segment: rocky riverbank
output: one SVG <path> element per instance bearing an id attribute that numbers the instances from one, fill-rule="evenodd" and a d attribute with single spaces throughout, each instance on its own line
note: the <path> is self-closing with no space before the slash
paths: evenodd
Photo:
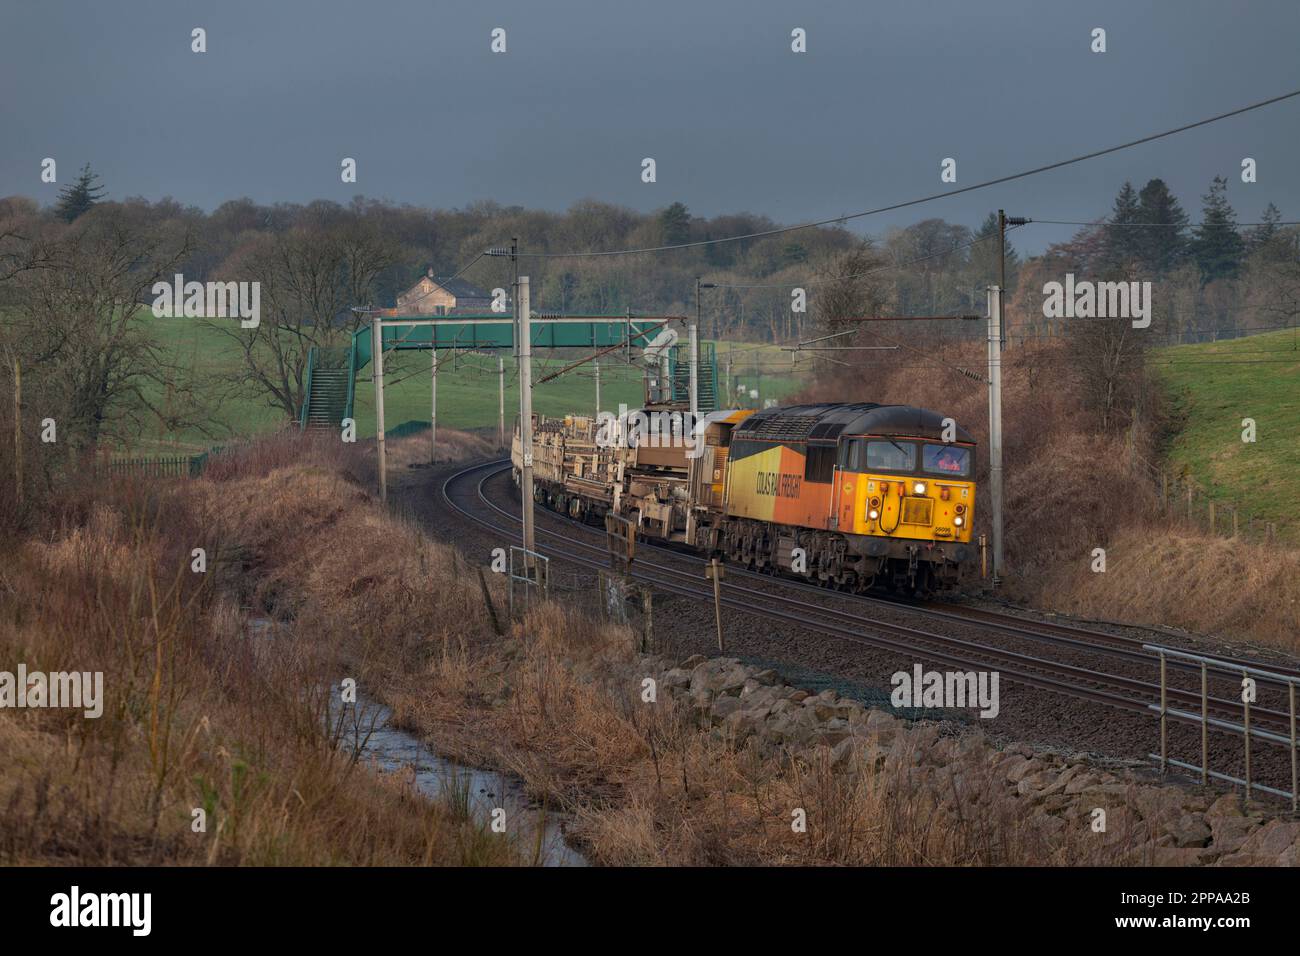
<path id="1" fill-rule="evenodd" d="M 982 813 L 998 805 L 1047 843 L 1067 833 L 1081 835 L 1118 853 L 1121 863 L 1163 865 L 1295 865 L 1300 862 L 1300 824 L 1281 817 L 1287 807 L 1273 800 L 1245 802 L 1240 791 L 1219 792 L 1162 781 L 1147 768 L 1107 764 L 1087 755 L 1036 750 L 1026 745 L 997 748 L 976 731 L 948 737 L 944 724 L 926 721 L 912 723 L 826 690 L 816 695 L 784 682 L 774 670 L 746 665 L 734 658 L 706 659 L 698 655 L 680 662 L 653 656 L 638 657 L 632 670 L 654 680 L 658 692 L 684 704 L 697 726 L 728 746 L 749 750 L 764 759 L 823 760 L 842 775 L 875 774 L 915 793 L 942 795 L 954 812 Z"/>

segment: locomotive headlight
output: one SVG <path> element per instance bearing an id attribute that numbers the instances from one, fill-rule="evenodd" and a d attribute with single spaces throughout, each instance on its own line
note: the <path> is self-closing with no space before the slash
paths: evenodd
<path id="1" fill-rule="evenodd" d="M 956 516 L 953 520 L 954 526 L 960 527 L 964 525 L 964 518 L 960 516 Z"/>
<path id="2" fill-rule="evenodd" d="M 924 495 L 926 491 L 926 487 L 925 483 L 921 482 L 917 482 L 914 486 L 914 493 L 917 495 Z"/>
<path id="3" fill-rule="evenodd" d="M 868 511 L 868 516 L 870 520 L 874 520 L 878 519 L 879 515 L 879 511 L 874 508 Z"/>

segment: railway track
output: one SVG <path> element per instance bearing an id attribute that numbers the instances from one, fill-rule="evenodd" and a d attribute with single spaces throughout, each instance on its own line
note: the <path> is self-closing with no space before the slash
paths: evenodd
<path id="1" fill-rule="evenodd" d="M 722 588 L 723 607 L 822 633 L 835 638 L 959 669 L 996 670 L 1008 681 L 1147 716 L 1160 696 L 1159 684 L 1098 667 L 1088 667 L 925 628 L 862 615 L 855 608 L 877 607 L 914 614 L 921 620 L 946 623 L 1036 643 L 1046 649 L 1064 649 L 1126 664 L 1157 667 L 1158 657 L 1140 649 L 1140 639 L 1050 622 L 1042 624 L 1011 615 L 954 605 L 901 602 L 828 590 L 820 586 L 728 565 L 734 576 L 763 582 L 764 588 L 748 587 L 729 580 Z M 443 481 L 442 496 L 447 505 L 465 519 L 492 532 L 512 536 L 517 533 L 518 517 L 491 500 L 483 486 L 510 467 L 508 461 L 497 460 L 458 471 Z M 538 525 L 535 533 L 549 542 L 537 549 L 548 556 L 587 568 L 607 569 L 608 553 L 604 532 L 541 509 L 565 527 L 560 532 Z M 711 604 L 713 588 L 697 573 L 639 559 L 630 577 L 667 592 Z M 1254 725 L 1287 734 L 1290 715 L 1277 709 L 1257 705 L 1251 709 Z M 1240 718 L 1241 706 L 1236 700 L 1209 695 L 1208 716 L 1231 721 Z M 1166 689 L 1170 706 L 1200 711 L 1200 690 L 1171 686 Z M 773 592 L 773 584 L 815 592 L 821 601 L 815 603 Z M 656 545 L 641 545 L 676 560 L 702 565 L 701 557 Z M 853 602 L 855 611 L 840 610 L 824 603 L 831 596 Z M 1170 669 L 1199 671 L 1199 667 L 1170 659 Z M 575 536 L 577 528 L 593 534 L 600 542 L 587 542 Z M 1171 722 L 1182 721 L 1199 728 L 1199 722 L 1170 715 Z M 1213 733 L 1232 734 L 1221 728 L 1211 728 Z M 1285 668 L 1269 667 L 1277 673 L 1289 673 Z M 1224 659 L 1239 664 L 1251 663 L 1237 659 Z"/>

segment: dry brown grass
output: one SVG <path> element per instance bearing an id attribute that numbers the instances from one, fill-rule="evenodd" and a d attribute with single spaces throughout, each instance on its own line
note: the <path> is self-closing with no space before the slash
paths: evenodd
<path id="1" fill-rule="evenodd" d="M 402 778 L 369 773 L 357 759 L 373 716 L 353 711 L 350 725 L 328 702 L 339 676 L 356 674 L 363 687 L 367 644 L 384 636 L 375 628 L 353 631 L 330 615 L 349 601 L 318 602 L 319 578 L 298 582 L 279 561 L 303 571 L 323 560 L 360 588 L 344 537 L 313 539 L 313 532 L 338 525 L 345 536 L 358 523 L 372 529 L 361 537 L 376 577 L 408 569 L 382 557 L 380 542 L 391 532 L 356 487 L 337 474 L 351 467 L 345 457 L 303 445 L 262 442 L 234 452 L 213 479 L 153 487 L 125 482 L 66 495 L 48 533 L 0 555 L 0 658 L 6 669 L 104 672 L 104 716 L 87 720 L 79 710 L 0 710 L 0 861 L 9 864 L 402 864 L 515 863 L 525 858 L 510 840 L 484 838 L 483 824 L 467 819 L 451 801 L 429 801 Z M 302 613 L 302 625 L 252 634 L 249 609 Z M 192 547 L 208 548 L 208 573 L 190 571 Z M 192 831 L 193 808 L 207 810 L 207 832 Z M 402 618 L 398 608 L 374 622 L 380 629 Z M 422 557 L 398 547 L 416 565 Z"/>
<path id="2" fill-rule="evenodd" d="M 1090 617 L 1114 617 L 1141 624 L 1169 626 L 1207 634 L 1244 637 L 1300 654 L 1300 555 L 1295 550 L 1236 539 L 1214 538 L 1194 530 L 1137 528 L 1119 531 L 1107 553 L 1107 572 L 1091 574 L 1086 556 L 1072 566 L 1062 565 L 1045 579 L 1042 590 L 1045 601 L 1058 610 Z"/>
<path id="3" fill-rule="evenodd" d="M 439 427 L 437 432 L 436 453 L 430 463 L 430 439 L 427 431 L 387 441 L 390 468 L 404 468 L 495 457 L 498 451 L 495 442 L 489 441 L 477 434 Z"/>
<path id="4" fill-rule="evenodd" d="M 470 764 L 502 768 L 520 777 L 537 800 L 571 813 L 578 838 L 592 862 L 612 865 L 1034 863 L 1116 859 L 1117 849 L 1082 837 L 1040 832 L 972 752 L 962 784 L 964 802 L 953 800 L 943 779 L 912 769 L 912 752 L 902 749 L 883 764 L 831 769 L 825 754 L 787 760 L 764 758 L 699 729 L 683 705 L 641 703 L 639 680 L 627 671 L 634 636 L 552 603 L 537 608 L 505 638 L 495 636 L 474 564 L 358 498 L 356 488 L 321 466 L 301 466 L 251 475 L 219 486 L 195 485 L 198 512 L 222 523 L 222 535 L 256 557 L 254 599 L 292 618 L 295 627 L 338 649 L 342 663 L 391 705 L 399 724 L 429 736 L 438 751 Z M 808 812 L 809 833 L 796 835 L 789 826 L 796 806 Z M 506 602 L 498 576 L 487 575 L 487 589 L 500 612 Z"/>
<path id="5" fill-rule="evenodd" d="M 640 700 L 640 682 L 629 669 L 631 633 L 597 625 L 552 605 L 539 609 L 518 625 L 509 639 L 450 643 L 428 661 L 425 681 L 399 700 L 403 720 L 464 759 L 506 767 L 524 780 L 535 797 L 575 815 L 573 833 L 592 862 L 605 865 L 954 865 L 1118 862 L 1149 835 L 1123 832 L 1103 844 L 1091 838 L 1084 820 L 1068 835 L 1034 820 L 1027 804 L 1008 799 L 1005 782 L 996 779 L 977 747 L 960 752 L 952 760 L 953 775 L 913 767 L 914 747 L 900 746 L 879 762 L 859 752 L 848 766 L 832 767 L 829 749 L 769 758 L 697 727 L 685 705 L 663 700 L 651 707 Z M 806 811 L 807 833 L 796 833 L 791 827 L 795 808 Z M 932 745 L 934 731 L 917 746 Z"/>
<path id="6" fill-rule="evenodd" d="M 355 743 L 367 726 L 331 723 L 326 698 L 339 676 L 355 676 L 364 695 L 390 703 L 399 722 L 426 735 L 443 754 L 515 773 L 539 801 L 572 814 L 573 830 L 592 862 L 612 865 L 1113 863 L 1142 833 L 1099 845 L 1081 823 L 1066 834 L 1047 829 L 1006 793 L 975 749 L 955 751 L 945 771 L 921 766 L 914 753 L 935 740 L 899 737 L 885 756 L 858 753 L 847 767 L 832 767 L 825 750 L 767 758 L 699 727 L 683 703 L 643 704 L 628 630 L 604 626 L 554 603 L 537 607 L 505 637 L 495 635 L 483 591 L 503 610 L 501 583 L 398 518 L 384 514 L 348 476 L 359 466 L 342 456 L 250 447 L 218 480 L 175 483 L 157 491 L 130 484 L 95 499 L 69 500 L 58 532 L 5 557 L 0 617 L 0 657 L 45 669 L 105 670 L 109 706 L 98 722 L 54 711 L 0 713 L 0 757 L 9 769 L 0 782 L 0 859 L 6 862 L 325 864 L 513 863 L 527 860 L 527 848 L 489 837 L 451 802 L 420 799 L 399 774 L 376 778 L 357 765 Z M 264 636 L 249 636 L 249 608 L 279 622 Z M 208 548 L 208 574 L 189 572 L 190 548 Z M 191 833 L 191 808 L 209 809 L 208 833 Z M 790 828 L 796 808 L 807 813 L 807 833 Z"/>

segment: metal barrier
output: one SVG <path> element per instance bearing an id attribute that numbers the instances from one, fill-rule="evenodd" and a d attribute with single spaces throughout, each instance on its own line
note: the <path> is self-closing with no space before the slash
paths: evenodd
<path id="1" fill-rule="evenodd" d="M 549 559 L 537 552 L 518 546 L 511 546 L 509 554 L 509 611 L 512 621 L 515 616 L 515 601 L 516 581 L 522 585 L 524 612 L 531 606 L 531 596 L 534 590 L 539 591 L 541 600 L 546 600 L 550 585 Z"/>
<path id="2" fill-rule="evenodd" d="M 145 478 L 198 477 L 202 472 L 208 457 L 206 452 L 200 455 L 122 458 L 90 461 L 89 468 L 96 478 L 139 477 Z"/>
<path id="3" fill-rule="evenodd" d="M 597 571 L 598 587 L 604 619 L 619 624 L 628 624 L 627 604 L 634 587 L 624 575 L 603 571 Z"/>
<path id="4" fill-rule="evenodd" d="M 1161 645 L 1144 644 L 1142 649 L 1158 653 L 1160 665 L 1160 703 L 1147 706 L 1160 714 L 1161 753 L 1148 756 L 1160 760 L 1161 772 L 1165 774 L 1169 765 L 1200 772 L 1203 785 L 1211 777 L 1245 786 L 1247 799 L 1256 790 L 1291 799 L 1293 814 L 1297 811 L 1300 790 L 1297 786 L 1297 726 L 1296 689 L 1300 679 L 1259 668 L 1237 664 Z M 1251 698 L 1246 693 L 1242 694 L 1243 719 L 1241 724 L 1208 716 L 1208 674 L 1210 670 L 1251 679 L 1255 678 L 1286 685 L 1289 709 L 1289 736 L 1251 728 Z M 1252 779 L 1251 746 L 1252 737 L 1286 746 L 1290 752 L 1291 790 L 1286 791 L 1255 783 Z M 1170 657 L 1199 664 L 1201 712 L 1197 714 L 1168 707 L 1167 663 Z M 1208 769 L 1208 732 L 1210 727 L 1241 734 L 1244 742 L 1245 779 L 1239 778 Z M 1199 724 L 1201 728 L 1201 766 L 1171 759 L 1168 755 L 1168 722 L 1170 717 Z"/>

